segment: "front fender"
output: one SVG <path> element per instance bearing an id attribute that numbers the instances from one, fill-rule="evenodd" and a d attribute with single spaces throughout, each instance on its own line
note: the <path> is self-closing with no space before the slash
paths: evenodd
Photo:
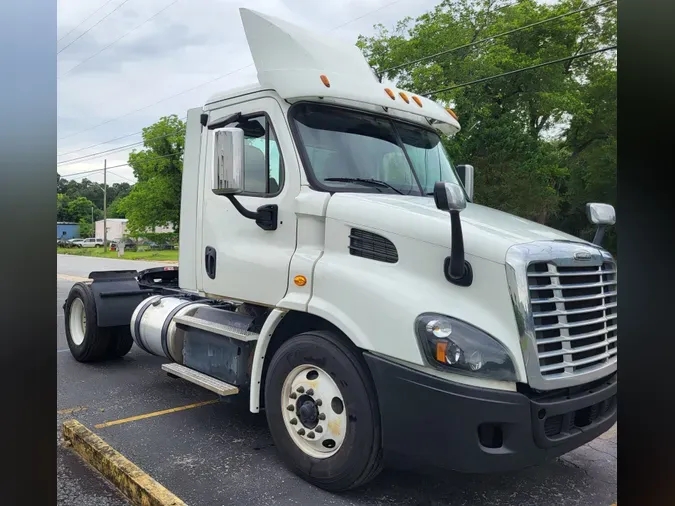
<path id="1" fill-rule="evenodd" d="M 509 294 L 504 265 L 467 254 L 467 260 L 473 265 L 474 281 L 470 287 L 460 287 L 447 282 L 443 272 L 444 261 L 449 253 L 446 248 L 378 230 L 371 230 L 395 243 L 399 259 L 396 263 L 386 263 L 351 255 L 349 248 L 349 224 L 327 219 L 326 248 L 314 271 L 312 296 L 308 305 L 308 311 L 329 321 L 339 328 L 360 348 L 417 365 L 425 365 L 414 330 L 414 319 L 423 312 L 437 312 L 465 321 L 485 331 L 504 345 L 514 362 L 518 381 L 525 381 L 526 376 L 514 313 Z"/>

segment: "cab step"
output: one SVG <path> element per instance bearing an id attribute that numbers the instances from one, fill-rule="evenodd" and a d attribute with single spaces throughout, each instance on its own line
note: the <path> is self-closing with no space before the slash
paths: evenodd
<path id="1" fill-rule="evenodd" d="M 247 342 L 257 341 L 259 334 L 228 325 L 190 316 L 182 316 L 173 318 L 176 324 L 194 328 L 231 338 L 237 340 Z"/>
<path id="2" fill-rule="evenodd" d="M 190 368 L 180 364 L 173 363 L 162 364 L 162 369 L 169 375 L 180 378 L 214 392 L 221 396 L 227 396 L 239 393 L 238 387 L 212 377 Z"/>

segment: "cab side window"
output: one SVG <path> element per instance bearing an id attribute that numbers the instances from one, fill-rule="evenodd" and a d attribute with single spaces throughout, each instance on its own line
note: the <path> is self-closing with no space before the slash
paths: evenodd
<path id="1" fill-rule="evenodd" d="M 244 193 L 259 195 L 274 195 L 278 193 L 283 185 L 284 166 L 276 135 L 270 122 L 264 114 L 259 114 L 245 117 L 234 125 L 244 131 L 245 142 L 244 155 Z"/>

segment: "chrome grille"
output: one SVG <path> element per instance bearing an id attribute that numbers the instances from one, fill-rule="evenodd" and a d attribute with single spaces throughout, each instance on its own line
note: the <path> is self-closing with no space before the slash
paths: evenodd
<path id="1" fill-rule="evenodd" d="M 546 380 L 583 374 L 605 367 L 617 359 L 617 276 L 615 263 L 608 261 L 592 266 L 566 265 L 562 266 L 552 262 L 541 261 L 532 263 L 527 267 L 527 278 L 531 313 L 534 325 L 534 334 L 540 374 Z"/>

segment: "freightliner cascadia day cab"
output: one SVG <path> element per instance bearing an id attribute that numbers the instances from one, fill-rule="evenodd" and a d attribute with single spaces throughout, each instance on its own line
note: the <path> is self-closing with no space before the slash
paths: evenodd
<path id="1" fill-rule="evenodd" d="M 386 465 L 431 466 L 469 473 L 503 472 L 538 464 L 589 442 L 615 424 L 617 381 L 617 277 L 615 259 L 601 246 L 603 229 L 616 221 L 613 207 L 603 204 L 587 204 L 588 218 L 599 227 L 592 243 L 530 221 L 473 203 L 473 166 L 452 164 L 440 140 L 461 128 L 454 113 L 434 101 L 380 82 L 358 49 L 251 10 L 240 9 L 259 84 L 218 95 L 188 112 L 181 199 L 179 268 L 91 272 L 91 281 L 74 285 L 64 305 L 67 337 L 72 355 L 82 363 L 125 356 L 134 342 L 140 349 L 167 359 L 162 368 L 176 381 L 187 380 L 222 395 L 247 395 L 250 412 L 263 412 L 283 462 L 304 479 L 327 490 L 342 491 L 368 482 Z"/>

